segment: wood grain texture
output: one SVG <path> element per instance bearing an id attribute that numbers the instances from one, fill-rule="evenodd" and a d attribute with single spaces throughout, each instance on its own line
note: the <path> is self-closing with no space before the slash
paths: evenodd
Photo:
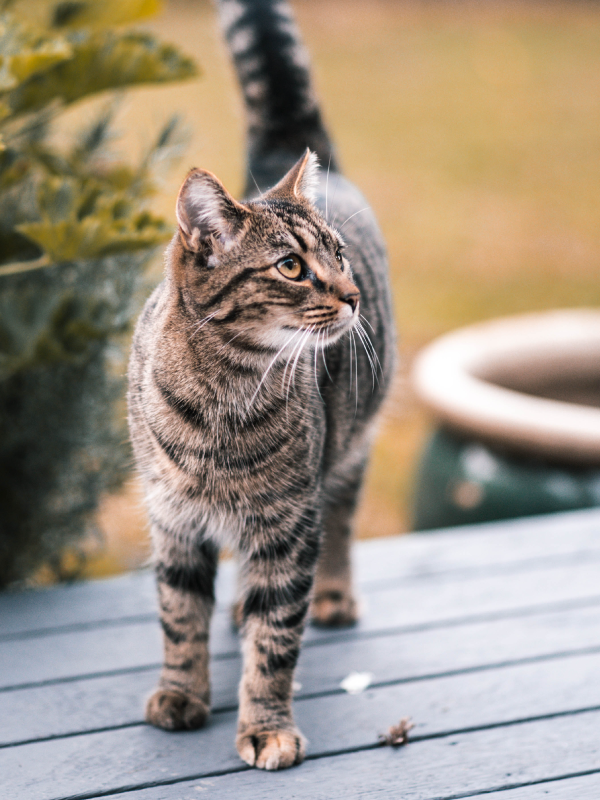
<path id="1" fill-rule="evenodd" d="M 347 640 L 386 631 L 412 629 L 429 626 L 441 627 L 467 620 L 472 621 L 491 619 L 498 616 L 521 615 L 544 610 L 560 609 L 564 605 L 593 604 L 600 601 L 599 565 L 592 561 L 583 560 L 532 571 L 461 579 L 440 576 L 434 585 L 420 583 L 370 591 L 364 595 L 365 609 L 362 619 L 353 631 L 323 631 L 308 627 L 305 638 L 305 647 L 315 643 Z M 40 638 L 19 639 L 0 643 L 0 688 L 159 664 L 161 656 L 158 624 L 153 620 L 143 622 L 114 624 L 109 627 L 54 633 Z M 238 651 L 237 637 L 232 633 L 228 611 L 214 615 L 211 648 L 214 658 L 234 654 Z M 44 659 L 37 657 L 42 648 Z"/>
<path id="2" fill-rule="evenodd" d="M 596 509 L 476 526 L 477 535 L 468 527 L 359 542 L 355 544 L 354 559 L 357 583 L 366 590 L 405 580 L 431 579 L 449 573 L 499 573 L 543 569 L 569 560 L 600 559 L 600 514 Z M 145 570 L 120 577 L 46 589 L 0 594 L 0 638 L 35 634 L 77 626 L 105 625 L 125 619 L 156 616 L 156 593 L 153 572 Z M 233 600 L 235 588 L 235 565 L 231 560 L 220 564 L 216 587 L 217 605 L 224 609 Z"/>
<path id="3" fill-rule="evenodd" d="M 122 624 L 123 620 L 138 621 L 155 618 L 157 614 L 156 585 L 153 570 L 141 570 L 136 572 L 113 578 L 44 589 L 7 593 L 0 596 L 0 641 L 47 635 L 52 633 Z M 226 562 L 221 565 L 216 589 L 226 603 L 234 596 L 235 570 L 233 562 Z"/>
<path id="4" fill-rule="evenodd" d="M 596 712 L 554 720 L 546 720 L 416 742 L 396 750 L 387 747 L 309 760 L 298 770 L 268 774 L 250 770 L 165 786 L 129 792 L 127 800 L 190 800 L 203 797 L 225 800 L 239 800 L 246 797 L 270 800 L 292 797 L 296 800 L 332 800 L 354 798 L 384 798 L 408 800 L 440 800 L 477 795 L 490 790 L 498 790 L 570 775 L 589 769 L 600 770 L 600 747 L 597 736 L 600 713 Z M 35 795 L 25 786 L 20 798 L 63 800 L 60 794 Z M 187 748 L 180 760 L 187 762 L 190 754 Z M 168 780 L 168 760 L 164 766 L 164 781 Z M 577 796 L 562 795 L 567 800 L 580 800 Z"/>
<path id="5" fill-rule="evenodd" d="M 340 694 L 296 702 L 296 719 L 309 740 L 308 754 L 314 756 L 346 750 L 370 748 L 376 743 L 378 733 L 384 733 L 403 716 L 411 716 L 415 723 L 411 736 L 414 741 L 476 728 L 506 726 L 510 736 L 516 722 L 539 717 L 555 717 L 550 722 L 559 728 L 570 712 L 591 707 L 600 708 L 600 685 L 595 679 L 600 667 L 600 654 L 434 679 L 421 682 L 416 686 L 404 684 L 371 689 L 359 695 Z M 231 747 L 235 728 L 235 714 L 225 713 L 214 716 L 207 730 L 182 736 L 173 736 L 142 726 L 38 743 L 0 751 L 0 772 L 10 784 L 25 792 L 18 779 L 19 764 L 28 763 L 27 780 L 40 787 L 51 786 L 58 796 L 68 796 L 69 789 L 80 785 L 80 794 L 97 788 L 96 762 L 104 763 L 101 787 L 103 791 L 118 787 L 125 758 L 128 774 L 161 781 L 163 772 L 172 778 L 236 768 L 238 763 Z M 150 756 L 155 748 L 160 755 L 152 766 Z"/>
<path id="6" fill-rule="evenodd" d="M 600 550 L 600 512 L 596 509 L 488 523 L 379 539 L 373 539 L 356 543 L 354 557 L 359 585 L 381 584 L 396 578 L 411 579 L 433 577 L 446 573 L 475 571 L 479 574 L 522 569 L 536 569 L 556 560 L 587 555 L 595 558 Z"/>
<path id="7" fill-rule="evenodd" d="M 544 781 L 538 784 L 500 792 L 486 793 L 483 797 L 487 800 L 597 800 L 600 796 L 600 771 L 593 774 L 553 781 Z"/>
<path id="8" fill-rule="evenodd" d="M 600 651 L 600 606 L 570 612 L 536 615 L 436 630 L 428 630 L 371 638 L 366 648 L 364 642 L 353 640 L 302 650 L 296 681 L 303 687 L 296 694 L 297 700 L 312 694 L 338 692 L 341 680 L 352 671 L 372 672 L 374 683 L 401 681 L 412 687 L 411 691 L 417 696 L 422 692 L 419 682 L 425 678 L 449 673 L 482 670 L 520 660 L 535 659 L 555 659 L 557 655 L 589 649 Z M 0 744 L 64 735 L 113 726 L 142 723 L 143 701 L 156 682 L 158 671 L 157 667 L 150 670 L 85 679 L 0 693 Z M 237 683 L 240 667 L 240 659 L 226 659 L 213 665 L 213 708 L 217 710 L 237 704 Z M 21 708 L 27 708 L 28 714 L 21 714 Z"/>
<path id="9" fill-rule="evenodd" d="M 361 583 L 367 605 L 364 620 L 357 628 L 337 633 L 308 630 L 297 674 L 296 718 L 309 740 L 309 761 L 298 769 L 273 775 L 244 771 L 234 748 L 236 690 L 240 667 L 237 638 L 230 628 L 226 599 L 233 595 L 234 568 L 227 564 L 220 585 L 223 602 L 213 625 L 213 693 L 216 710 L 206 730 L 172 735 L 140 724 L 143 699 L 155 683 L 160 657 L 160 642 L 153 609 L 153 580 L 146 574 L 25 595 L 20 618 L 15 594 L 0 599 L 0 614 L 8 637 L 0 646 L 0 767 L 3 789 L 12 800 L 57 800 L 111 795 L 139 800 L 185 800 L 202 796 L 220 798 L 422 798 L 488 797 L 500 800 L 596 800 L 600 795 L 600 682 L 600 567 L 596 558 L 600 536 L 599 514 L 586 512 L 533 521 L 530 539 L 527 524 L 491 526 L 364 544 Z M 399 750 L 376 747 L 377 735 L 408 714 L 416 723 L 409 746 Z M 372 672 L 373 686 L 353 697 L 339 690 L 340 681 L 352 670 Z M 5 621 L 12 608 L 16 620 Z"/>

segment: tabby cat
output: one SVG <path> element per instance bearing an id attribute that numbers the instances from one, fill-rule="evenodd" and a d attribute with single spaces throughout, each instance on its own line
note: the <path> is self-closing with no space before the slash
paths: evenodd
<path id="1" fill-rule="evenodd" d="M 391 379 L 395 348 L 385 250 L 375 219 L 361 194 L 342 176 L 313 93 L 304 50 L 287 3 L 282 0 L 220 0 L 219 11 L 243 91 L 248 119 L 248 179 L 246 199 L 238 203 L 211 172 L 193 168 L 183 183 L 175 205 L 179 227 L 166 253 L 166 277 L 147 302 L 137 325 L 130 364 L 129 413 L 131 435 L 151 522 L 165 657 L 159 685 L 147 703 L 146 721 L 169 731 L 203 726 L 210 709 L 208 638 L 219 549 L 223 544 L 235 550 L 240 561 L 241 589 L 237 615 L 243 639 L 243 675 L 239 691 L 238 753 L 247 764 L 266 769 L 285 768 L 303 761 L 306 746 L 292 715 L 292 682 L 308 608 L 316 624 L 334 626 L 353 624 L 357 616 L 351 577 L 349 551 L 352 523 L 374 428 L 374 419 Z"/>

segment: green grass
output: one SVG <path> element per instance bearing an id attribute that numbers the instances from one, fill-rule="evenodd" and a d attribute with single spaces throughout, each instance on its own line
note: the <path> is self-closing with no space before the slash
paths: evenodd
<path id="1" fill-rule="evenodd" d="M 414 463 L 429 423 L 410 393 L 405 374 L 417 349 L 446 330 L 485 318 L 547 308 L 600 304 L 600 201 L 600 6 L 590 2 L 404 2 L 397 0 L 301 0 L 294 4 L 313 59 L 319 92 L 347 174 L 358 183 L 376 209 L 389 247 L 393 287 L 404 364 L 375 452 L 359 523 L 360 535 L 386 535 L 405 530 Z M 175 108 L 184 112 L 194 132 L 191 147 L 179 174 L 166 183 L 158 208 L 171 216 L 177 187 L 188 165 L 211 168 L 233 190 L 240 190 L 243 160 L 243 121 L 232 73 L 218 35 L 210 5 L 179 1 L 169 6 L 163 20 L 156 23 L 163 36 L 196 53 L 204 72 L 202 79 L 174 88 L 139 90 L 122 111 L 121 124 L 131 151 L 146 140 L 148 129 Z"/>

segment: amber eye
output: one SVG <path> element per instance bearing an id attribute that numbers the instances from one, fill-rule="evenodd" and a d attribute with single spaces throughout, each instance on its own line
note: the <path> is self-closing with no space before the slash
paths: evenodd
<path id="1" fill-rule="evenodd" d="M 285 277 L 292 280 L 297 280 L 302 275 L 303 269 L 301 260 L 296 255 L 291 255 L 279 261 L 276 266 L 280 273 Z"/>

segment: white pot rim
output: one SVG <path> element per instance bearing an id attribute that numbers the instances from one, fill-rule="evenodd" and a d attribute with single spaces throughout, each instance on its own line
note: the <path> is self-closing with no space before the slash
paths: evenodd
<path id="1" fill-rule="evenodd" d="M 422 350 L 415 362 L 412 378 L 417 395 L 441 421 L 468 434 L 533 454 L 580 463 L 600 463 L 600 408 L 545 398 L 501 386 L 496 383 L 526 385 L 541 379 L 600 379 L 600 309 L 569 309 L 502 318 L 460 329 L 441 337 Z"/>

